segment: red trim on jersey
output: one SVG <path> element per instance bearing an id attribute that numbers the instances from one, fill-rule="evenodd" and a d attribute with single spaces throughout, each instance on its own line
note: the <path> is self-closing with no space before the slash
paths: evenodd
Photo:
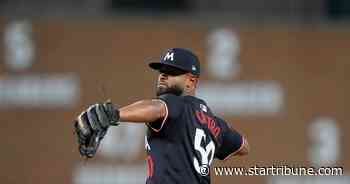
<path id="1" fill-rule="evenodd" d="M 152 177 L 154 172 L 154 165 L 153 160 L 151 156 L 152 155 L 148 155 L 146 161 L 147 159 L 147 164 L 148 168 L 147 171 L 147 175 L 148 177 Z"/>

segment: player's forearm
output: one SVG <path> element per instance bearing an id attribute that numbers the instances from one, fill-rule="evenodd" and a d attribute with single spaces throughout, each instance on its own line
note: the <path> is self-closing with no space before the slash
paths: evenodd
<path id="1" fill-rule="evenodd" d="M 121 108 L 119 109 L 120 113 L 120 121 L 129 122 L 140 122 L 138 123 L 152 122 L 165 116 L 166 110 L 163 103 L 159 101 L 155 100 L 142 100 Z"/>

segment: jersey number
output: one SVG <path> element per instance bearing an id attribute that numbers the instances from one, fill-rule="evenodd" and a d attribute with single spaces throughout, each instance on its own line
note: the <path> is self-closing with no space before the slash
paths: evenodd
<path id="1" fill-rule="evenodd" d="M 204 148 L 201 144 L 201 142 L 206 140 L 206 136 L 204 131 L 202 129 L 196 128 L 195 138 L 194 143 L 194 149 L 200 153 L 201 161 L 200 159 L 200 163 L 196 157 L 194 157 L 194 161 L 193 161 L 195 169 L 200 174 L 204 171 L 201 171 L 202 167 L 209 167 L 213 159 L 215 151 L 215 145 L 213 141 L 211 140 Z"/>

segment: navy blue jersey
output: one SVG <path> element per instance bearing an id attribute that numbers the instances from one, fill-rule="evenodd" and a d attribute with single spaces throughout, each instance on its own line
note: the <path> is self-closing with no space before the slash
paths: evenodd
<path id="1" fill-rule="evenodd" d="M 157 99 L 166 105 L 167 110 L 165 119 L 160 119 L 154 122 L 147 123 L 148 128 L 145 143 L 147 153 L 148 173 L 147 184 L 210 184 L 210 165 L 215 157 L 222 160 L 240 149 L 243 144 L 243 137 L 237 132 L 229 127 L 225 121 L 215 116 L 205 102 L 198 98 L 191 96 L 176 96 L 171 94 L 162 95 Z"/>

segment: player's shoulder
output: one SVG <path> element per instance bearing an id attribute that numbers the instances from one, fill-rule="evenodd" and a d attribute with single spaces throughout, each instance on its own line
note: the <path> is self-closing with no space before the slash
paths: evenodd
<path id="1" fill-rule="evenodd" d="M 172 94 L 168 93 L 170 94 L 164 94 L 159 96 L 158 99 L 160 99 L 166 101 L 177 101 L 178 103 L 189 104 L 195 104 L 197 106 L 207 106 L 206 102 L 203 100 L 197 97 L 188 95 L 184 96 L 179 96 Z"/>
<path id="2" fill-rule="evenodd" d="M 202 109 L 204 106 L 207 107 L 207 103 L 202 99 L 198 97 L 194 96 L 184 96 L 182 97 L 184 102 L 187 103 L 194 104 L 201 107 Z"/>
<path id="3" fill-rule="evenodd" d="M 180 96 L 179 96 L 172 94 L 168 93 L 170 94 L 164 94 L 157 97 L 160 100 L 164 102 L 165 102 L 167 111 L 168 111 L 171 116 L 176 116 L 176 117 L 181 113 L 184 108 L 183 108 L 185 103 L 184 102 L 183 98 Z"/>

